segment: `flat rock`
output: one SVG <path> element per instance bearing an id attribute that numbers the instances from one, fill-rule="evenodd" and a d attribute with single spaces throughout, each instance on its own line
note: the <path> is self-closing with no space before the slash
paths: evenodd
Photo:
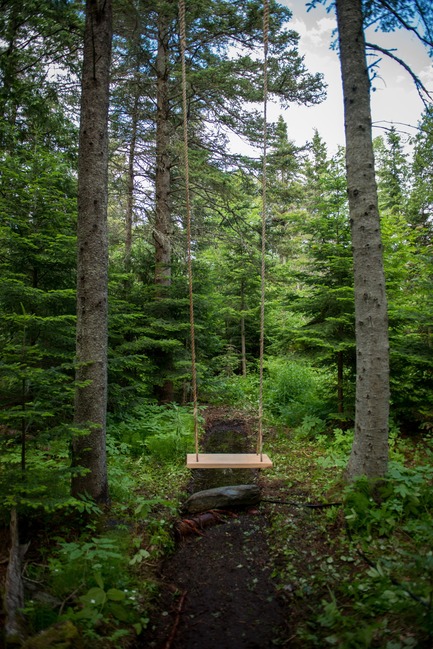
<path id="1" fill-rule="evenodd" d="M 212 509 L 220 509 L 234 507 L 240 507 L 256 505 L 260 502 L 260 490 L 258 486 L 254 485 L 243 485 L 223 486 L 197 492 L 190 496 L 184 505 L 184 510 L 189 513 L 198 513 Z"/>

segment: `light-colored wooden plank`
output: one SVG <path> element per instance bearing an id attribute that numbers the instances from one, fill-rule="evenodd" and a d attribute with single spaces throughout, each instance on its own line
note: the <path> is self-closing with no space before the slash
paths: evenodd
<path id="1" fill-rule="evenodd" d="M 191 469 L 222 468 L 255 468 L 262 469 L 272 467 L 273 464 L 269 457 L 265 454 L 260 455 L 255 453 L 247 454 L 214 453 L 210 454 L 198 453 L 198 461 L 195 453 L 193 454 L 187 454 L 187 467 Z"/>

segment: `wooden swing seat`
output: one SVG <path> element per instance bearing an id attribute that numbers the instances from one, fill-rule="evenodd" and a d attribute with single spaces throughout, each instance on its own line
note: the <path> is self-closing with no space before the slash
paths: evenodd
<path id="1" fill-rule="evenodd" d="M 273 464 L 268 455 L 264 454 L 250 453 L 246 454 L 224 453 L 213 453 L 207 454 L 203 453 L 199 453 L 197 462 L 197 456 L 194 452 L 193 454 L 187 454 L 187 467 L 191 469 L 206 469 L 213 468 L 217 469 L 224 468 L 252 468 L 263 469 L 272 467 Z"/>

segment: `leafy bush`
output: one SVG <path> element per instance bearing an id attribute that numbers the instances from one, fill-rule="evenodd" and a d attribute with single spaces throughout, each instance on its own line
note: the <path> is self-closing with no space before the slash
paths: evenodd
<path id="1" fill-rule="evenodd" d="M 327 402 L 326 391 L 327 378 L 325 374 L 314 368 L 306 363 L 286 358 L 273 358 L 266 362 L 267 375 L 264 386 L 265 407 L 272 417 L 284 424 L 291 427 L 301 426 L 306 416 L 313 416 L 324 419 L 329 411 Z"/>
<path id="2" fill-rule="evenodd" d="M 119 442 L 128 445 L 133 456 L 150 454 L 159 459 L 169 461 L 180 459 L 193 446 L 194 428 L 194 419 L 190 409 L 172 404 L 168 406 L 162 406 L 152 403 L 144 403 L 137 407 L 120 422 L 111 422 L 109 429 L 111 434 Z"/>
<path id="3" fill-rule="evenodd" d="M 375 483 L 364 478 L 360 478 L 354 484 L 347 488 L 345 504 L 346 512 L 346 519 L 351 530 L 368 535 L 376 534 L 380 536 L 391 534 L 397 526 L 403 525 L 409 534 L 416 533 L 424 537 L 426 527 L 432 526 L 433 518 L 433 492 L 431 486 L 433 479 L 433 467 L 427 466 L 419 466 L 412 469 L 395 462 L 390 462 L 389 471 L 385 478 Z M 433 532 L 429 532 L 429 538 L 433 543 Z"/>
<path id="4" fill-rule="evenodd" d="M 327 454 L 322 457 L 318 458 L 318 463 L 321 467 L 326 468 L 334 467 L 344 469 L 347 465 L 353 442 L 354 433 L 353 429 L 344 431 L 339 428 L 335 428 L 330 435 L 320 435 L 317 440 L 327 448 Z"/>
<path id="5" fill-rule="evenodd" d="M 201 387 L 202 397 L 208 402 L 214 404 L 221 404 L 233 406 L 238 406 L 246 409 L 257 408 L 258 400 L 258 390 L 259 382 L 257 374 L 249 374 L 245 377 L 240 375 L 234 375 L 229 376 L 221 374 L 206 381 L 205 385 Z"/>
<path id="6" fill-rule="evenodd" d="M 295 433 L 297 437 L 302 438 L 312 439 L 325 432 L 326 422 L 322 419 L 314 415 L 305 415 L 302 420 L 301 424 L 295 429 Z"/>
<path id="7" fill-rule="evenodd" d="M 61 607 L 59 613 L 59 619 L 71 620 L 83 629 L 85 636 L 97 639 L 102 638 L 114 641 L 121 637 L 141 632 L 148 620 L 143 610 L 144 602 L 135 586 L 134 579 L 129 566 L 137 563 L 150 554 L 142 549 L 137 551 L 131 560 L 127 551 L 130 544 L 130 532 L 113 531 L 111 534 L 107 534 L 81 541 L 66 542 L 59 539 L 58 550 L 49 560 L 49 585 L 52 595 L 60 601 L 68 602 L 67 608 Z M 33 603 L 33 617 L 36 618 L 39 612 L 37 604 Z"/>

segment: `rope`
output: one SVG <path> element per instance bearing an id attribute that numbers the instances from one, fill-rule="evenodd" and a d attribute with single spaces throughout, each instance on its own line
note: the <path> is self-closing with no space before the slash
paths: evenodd
<path id="1" fill-rule="evenodd" d="M 189 186 L 189 171 L 188 138 L 187 103 L 186 78 L 186 63 L 185 59 L 186 41 L 185 0 L 179 0 L 180 47 L 181 57 L 182 79 L 183 134 L 185 190 L 187 232 L 187 259 L 189 294 L 190 329 L 191 345 L 191 363 L 194 428 L 196 461 L 198 462 L 198 433 L 199 429 L 198 422 L 197 374 L 196 367 L 195 338 L 194 311 L 193 288 L 192 262 L 191 245 L 191 208 Z"/>
<path id="2" fill-rule="evenodd" d="M 260 459 L 262 462 L 263 456 L 262 452 L 263 446 L 263 376 L 264 354 L 264 327 L 265 305 L 265 269 L 266 232 L 267 190 L 267 176 L 266 172 L 267 162 L 267 106 L 268 84 L 268 53 L 269 31 L 269 0 L 264 0 L 263 35 L 263 48 L 264 52 L 263 71 L 263 116 L 264 120 L 263 133 L 263 155 L 262 178 L 262 219 L 261 242 L 261 289 L 260 312 L 260 328 L 259 393 L 258 424 L 258 438 L 257 453 L 260 454 Z"/>

